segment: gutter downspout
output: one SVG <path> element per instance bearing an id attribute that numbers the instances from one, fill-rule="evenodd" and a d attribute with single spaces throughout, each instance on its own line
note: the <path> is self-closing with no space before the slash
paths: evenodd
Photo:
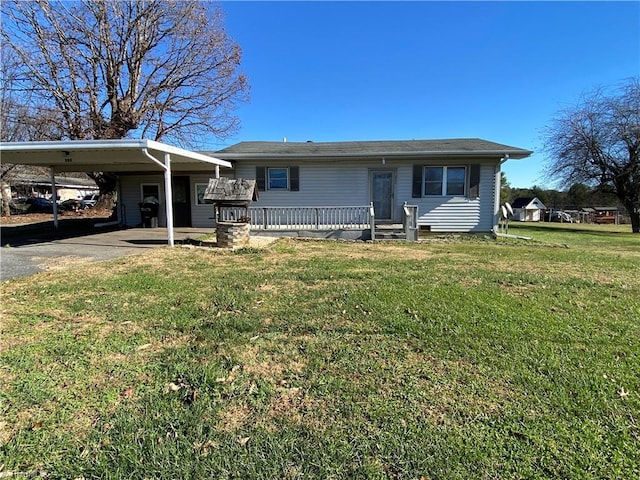
<path id="1" fill-rule="evenodd" d="M 142 153 L 158 165 L 164 170 L 165 190 L 165 203 L 166 201 L 165 209 L 167 220 L 168 241 L 168 245 L 172 247 L 174 246 L 173 216 L 172 199 L 171 169 L 170 164 L 170 154 L 165 152 L 164 163 L 154 157 L 148 152 L 146 148 L 142 148 Z"/>
<path id="2" fill-rule="evenodd" d="M 495 177 L 494 182 L 495 186 L 494 199 L 494 207 L 493 209 L 494 213 L 493 228 L 493 232 L 497 234 L 498 231 L 500 210 L 501 169 L 501 165 L 505 163 L 509 158 L 509 154 L 505 154 L 500 160 L 495 169 Z"/>
<path id="3" fill-rule="evenodd" d="M 58 215 L 58 205 L 56 200 L 57 194 L 55 180 L 55 169 L 52 165 L 50 168 L 51 187 L 52 193 L 52 197 L 53 219 L 54 229 L 57 230 L 59 226 Z"/>

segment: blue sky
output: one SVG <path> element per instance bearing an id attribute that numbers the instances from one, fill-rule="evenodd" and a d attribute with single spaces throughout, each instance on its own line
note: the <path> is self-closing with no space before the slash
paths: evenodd
<path id="1" fill-rule="evenodd" d="M 236 111 L 243 125 L 237 134 L 222 144 L 213 142 L 206 146 L 217 149 L 243 140 L 306 141 L 395 140 L 476 137 L 536 151 L 530 159 L 509 161 L 502 167 L 513 187 L 552 186 L 542 175 L 545 156 L 541 151 L 541 132 L 557 111 L 575 104 L 581 93 L 599 86 L 615 84 L 628 77 L 640 75 L 640 2 L 264 2 L 222 2 L 228 33 L 243 50 L 243 69 L 251 84 L 251 101 Z"/>

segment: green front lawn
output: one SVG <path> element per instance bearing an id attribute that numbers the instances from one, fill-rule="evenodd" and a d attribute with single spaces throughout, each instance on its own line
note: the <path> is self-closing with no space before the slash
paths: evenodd
<path id="1" fill-rule="evenodd" d="M 547 224 L 512 225 L 510 233 L 532 236 L 533 240 L 436 239 L 421 244 L 381 244 L 282 240 L 265 250 L 247 249 L 232 253 L 206 249 L 162 248 L 140 256 L 53 272 L 2 284 L 2 314 L 0 338 L 0 472 L 46 473 L 47 478 L 385 478 L 402 479 L 477 478 L 637 478 L 640 471 L 640 236 L 616 232 L 574 230 Z"/>

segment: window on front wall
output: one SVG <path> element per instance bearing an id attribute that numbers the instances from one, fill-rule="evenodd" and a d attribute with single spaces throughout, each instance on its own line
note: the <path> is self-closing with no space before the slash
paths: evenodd
<path id="1" fill-rule="evenodd" d="M 205 193 L 208 186 L 208 183 L 196 183 L 195 186 L 195 204 L 198 205 L 210 205 L 211 202 L 206 201 L 204 198 Z"/>
<path id="2" fill-rule="evenodd" d="M 412 189 L 412 198 L 417 198 L 439 196 L 447 195 L 452 196 L 464 196 L 475 199 L 480 197 L 480 178 L 481 164 L 471 164 L 467 166 L 453 166 L 449 167 L 439 166 L 427 166 L 416 164 L 413 166 Z"/>
<path id="3" fill-rule="evenodd" d="M 256 168 L 256 183 L 258 190 L 263 191 L 268 190 L 272 190 L 276 191 L 280 190 L 285 191 L 299 191 L 300 187 L 299 180 L 299 169 L 297 166 L 283 167 L 264 167 L 260 166 Z"/>
<path id="4" fill-rule="evenodd" d="M 424 167 L 424 196 L 462 196 L 465 194 L 466 174 L 466 167 L 430 167 Z"/>
<path id="5" fill-rule="evenodd" d="M 141 184 L 141 201 L 145 202 L 145 199 L 154 198 L 159 201 L 160 199 L 160 184 Z"/>
<path id="6" fill-rule="evenodd" d="M 268 168 L 267 171 L 268 180 L 267 187 L 270 190 L 287 190 L 289 187 L 289 173 L 288 168 Z"/>

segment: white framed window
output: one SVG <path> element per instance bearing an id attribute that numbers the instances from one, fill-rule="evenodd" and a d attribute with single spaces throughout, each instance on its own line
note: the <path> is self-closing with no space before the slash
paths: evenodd
<path id="1" fill-rule="evenodd" d="M 160 202 L 160 183 L 142 183 L 140 188 L 141 193 L 140 200 L 141 202 L 150 197 L 155 197 Z"/>
<path id="2" fill-rule="evenodd" d="M 207 203 L 204 199 L 204 195 L 206 190 L 208 186 L 208 183 L 195 183 L 195 187 L 194 191 L 195 197 L 195 205 L 210 205 L 210 203 Z"/>
<path id="3" fill-rule="evenodd" d="M 287 191 L 296 192 L 300 190 L 300 174 L 298 166 L 280 166 L 276 167 L 256 166 L 256 185 L 259 191 L 265 191 L 269 190 L 278 191 Z"/>
<path id="4" fill-rule="evenodd" d="M 289 169 L 284 167 L 268 167 L 267 170 L 267 188 L 270 190 L 289 190 Z"/>
<path id="5" fill-rule="evenodd" d="M 424 196 L 465 196 L 466 174 L 466 166 L 428 166 L 424 168 L 424 186 L 423 192 Z"/>

